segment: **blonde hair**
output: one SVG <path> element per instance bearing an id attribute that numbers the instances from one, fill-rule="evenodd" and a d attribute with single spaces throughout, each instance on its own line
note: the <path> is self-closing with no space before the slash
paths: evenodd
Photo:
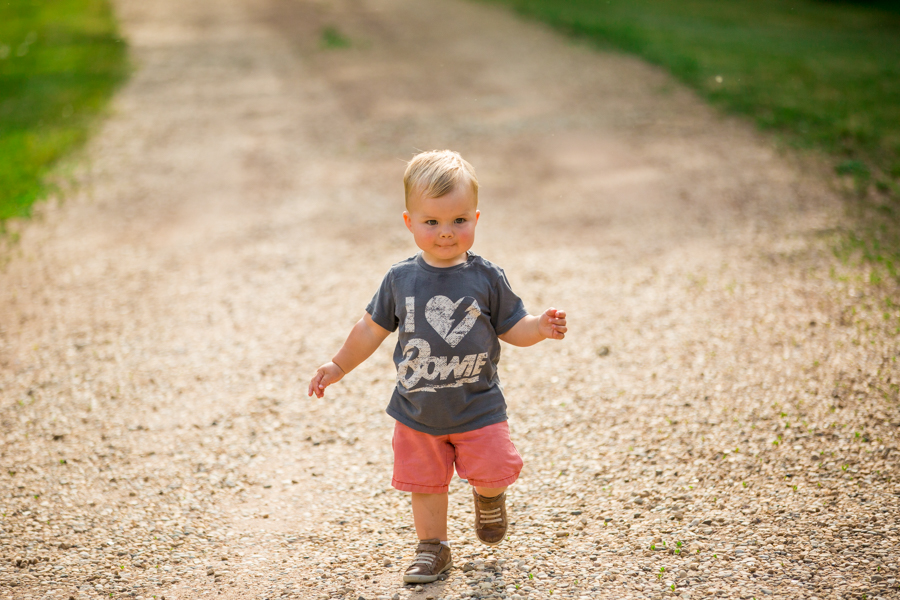
<path id="1" fill-rule="evenodd" d="M 408 209 L 410 197 L 415 194 L 420 194 L 426 197 L 437 198 L 449 193 L 461 183 L 467 183 L 471 186 L 477 207 L 479 185 L 473 167 L 456 152 L 449 150 L 434 150 L 417 154 L 408 164 L 404 176 L 405 200 Z"/>

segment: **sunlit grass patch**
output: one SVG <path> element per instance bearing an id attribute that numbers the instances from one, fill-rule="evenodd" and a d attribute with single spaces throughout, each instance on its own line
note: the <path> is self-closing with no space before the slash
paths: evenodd
<path id="1" fill-rule="evenodd" d="M 27 216 L 34 201 L 46 192 L 45 177 L 49 169 L 62 157 L 85 142 L 93 119 L 105 106 L 115 88 L 124 80 L 128 73 L 126 45 L 118 34 L 114 17 L 108 0 L 18 0 L 14 2 L 0 2 L 0 221 L 15 216 Z"/>
<path id="2" fill-rule="evenodd" d="M 604 48 L 615 48 L 633 53 L 666 68 L 712 103 L 727 111 L 747 117 L 791 146 L 821 151 L 830 156 L 837 176 L 844 179 L 853 198 L 848 242 L 840 252 L 880 265 L 885 274 L 900 281 L 896 266 L 900 263 L 900 60 L 900 13 L 894 3 L 875 0 L 864 2 L 832 2 L 805 0 L 787 3 L 776 0 L 635 0 L 630 2 L 598 0 L 496 0 Z"/>

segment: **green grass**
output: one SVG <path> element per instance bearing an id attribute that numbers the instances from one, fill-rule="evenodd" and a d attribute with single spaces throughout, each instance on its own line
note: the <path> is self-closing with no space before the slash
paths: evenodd
<path id="1" fill-rule="evenodd" d="M 96 117 L 103 109 L 115 89 L 128 75 L 127 48 L 117 31 L 115 19 L 108 0 L 0 0 L 0 223 L 10 217 L 27 216 L 33 203 L 47 192 L 46 174 L 60 159 L 83 144 Z"/>
<path id="2" fill-rule="evenodd" d="M 321 30 L 320 41 L 320 46 L 324 49 L 336 49 L 347 48 L 351 46 L 351 41 L 334 26 L 327 26 Z"/>
<path id="3" fill-rule="evenodd" d="M 842 246 L 844 255 L 855 254 L 885 264 L 894 278 L 900 265 L 900 13 L 895 2 L 873 0 L 866 2 L 755 0 L 494 0 L 603 47 L 628 51 L 667 69 L 713 104 L 730 113 L 743 115 L 794 147 L 822 151 L 832 160 L 836 173 L 848 181 L 858 200 L 853 207 L 854 224 L 851 239 Z"/>

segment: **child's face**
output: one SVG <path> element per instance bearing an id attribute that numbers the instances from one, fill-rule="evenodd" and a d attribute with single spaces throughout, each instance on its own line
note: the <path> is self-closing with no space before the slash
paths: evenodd
<path id="1" fill-rule="evenodd" d="M 415 194 L 409 198 L 408 208 L 403 214 L 404 222 L 413 235 L 417 246 L 423 251 L 423 259 L 430 265 L 437 267 L 448 267 L 465 262 L 467 251 L 473 246 L 475 235 L 475 227 L 480 216 L 474 194 L 469 185 L 461 184 L 449 193 L 437 198 L 424 197 Z"/>

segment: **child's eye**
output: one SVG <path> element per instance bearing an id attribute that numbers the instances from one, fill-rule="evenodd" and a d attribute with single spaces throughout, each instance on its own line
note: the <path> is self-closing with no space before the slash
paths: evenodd
<path id="1" fill-rule="evenodd" d="M 437 220 L 431 219 L 430 219 L 426 221 L 426 224 L 432 226 L 437 225 Z"/>
<path id="2" fill-rule="evenodd" d="M 466 219 L 464 218 L 459 218 L 455 219 L 455 221 L 456 224 L 461 224 L 466 222 Z"/>

